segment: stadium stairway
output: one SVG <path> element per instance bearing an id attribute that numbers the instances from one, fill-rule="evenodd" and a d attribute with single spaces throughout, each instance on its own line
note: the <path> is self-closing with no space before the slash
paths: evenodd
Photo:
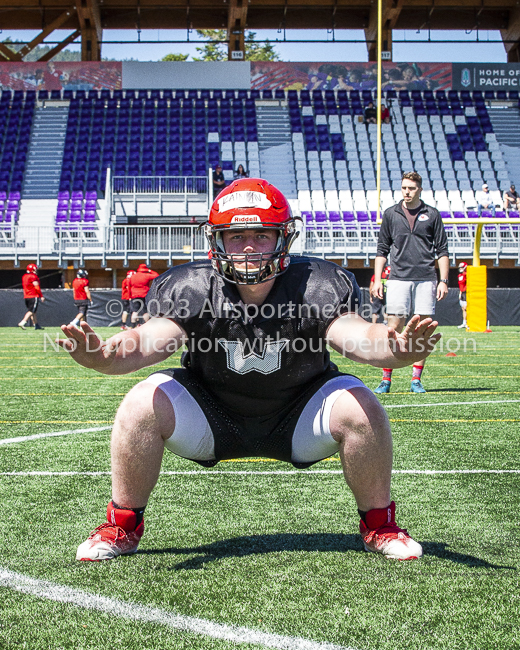
<path id="1" fill-rule="evenodd" d="M 518 187 L 520 187 L 520 110 L 516 107 L 512 107 L 508 106 L 507 108 L 489 108 L 488 112 L 497 141 L 500 147 L 509 177 L 510 181 Z"/>
<path id="2" fill-rule="evenodd" d="M 269 179 L 289 198 L 295 198 L 297 194 L 294 162 L 292 146 L 290 123 L 286 107 L 277 101 L 256 101 L 258 140 L 260 163 L 260 170 L 263 177 Z"/>
<path id="3" fill-rule="evenodd" d="M 23 199 L 56 199 L 59 188 L 61 170 L 68 115 L 68 101 L 66 105 L 58 106 L 44 104 L 36 107 L 28 153 L 28 158 L 22 194 Z"/>
<path id="4" fill-rule="evenodd" d="M 21 227 L 54 227 L 55 218 L 58 201 L 55 199 L 21 199 L 18 225 Z"/>

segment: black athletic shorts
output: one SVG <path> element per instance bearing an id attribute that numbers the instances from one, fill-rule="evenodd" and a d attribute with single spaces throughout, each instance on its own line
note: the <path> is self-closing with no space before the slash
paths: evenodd
<path id="1" fill-rule="evenodd" d="M 82 314 L 84 318 L 86 318 L 89 306 L 90 306 L 90 302 L 87 300 L 82 300 L 78 301 L 75 301 L 74 304 L 77 310 L 77 312 Z"/>
<path id="2" fill-rule="evenodd" d="M 125 312 L 129 313 L 131 310 L 131 301 L 129 300 L 122 300 L 123 312 Z"/>
<path id="3" fill-rule="evenodd" d="M 467 291 L 462 291 L 460 295 L 460 301 L 467 301 L 466 292 Z"/>
<path id="4" fill-rule="evenodd" d="M 27 310 L 33 312 L 31 313 L 36 313 L 37 310 L 40 303 L 40 299 L 36 297 L 37 298 L 27 298 L 25 299 L 25 303 Z"/>
<path id="5" fill-rule="evenodd" d="M 163 374 L 169 375 L 185 388 L 196 401 L 203 412 L 213 433 L 215 448 L 215 459 L 206 461 L 193 460 L 205 467 L 212 467 L 222 460 L 252 457 L 264 457 L 291 463 L 298 469 L 303 469 L 312 465 L 320 460 L 302 463 L 296 463 L 291 460 L 292 438 L 300 415 L 312 396 L 331 379 L 347 374 L 339 372 L 331 363 L 331 368 L 303 390 L 297 399 L 278 412 L 259 417 L 244 417 L 224 407 L 195 377 L 189 369 L 177 368 L 159 371 Z"/>
<path id="6" fill-rule="evenodd" d="M 138 313 L 137 315 L 142 317 L 147 313 L 146 304 L 146 298 L 136 298 L 131 301 L 132 312 Z"/>

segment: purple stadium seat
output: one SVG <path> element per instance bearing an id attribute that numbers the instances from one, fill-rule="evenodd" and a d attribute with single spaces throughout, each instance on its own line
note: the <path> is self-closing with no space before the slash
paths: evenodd
<path id="1" fill-rule="evenodd" d="M 82 217 L 82 215 L 81 210 L 72 210 L 70 214 L 70 222 L 73 223 L 77 223 L 81 221 Z"/>
<path id="2" fill-rule="evenodd" d="M 85 210 L 84 217 L 84 219 L 83 219 L 85 223 L 92 223 L 96 221 L 96 211 L 94 210 Z"/>
<path id="3" fill-rule="evenodd" d="M 314 223 L 314 218 L 312 212 L 306 211 L 302 211 L 301 215 L 304 222 L 307 227 L 312 227 Z"/>

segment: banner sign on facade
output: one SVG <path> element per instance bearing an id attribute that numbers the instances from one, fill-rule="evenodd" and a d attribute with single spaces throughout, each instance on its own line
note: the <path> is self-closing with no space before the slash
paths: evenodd
<path id="1" fill-rule="evenodd" d="M 492 91 L 503 90 L 507 91 L 520 90 L 520 63 L 454 63 L 452 65 L 453 73 L 453 90 L 485 91 L 488 90 Z"/>
<path id="2" fill-rule="evenodd" d="M 377 64 L 372 62 L 340 63 L 289 63 L 252 61 L 251 66 L 251 87 L 259 89 L 336 90 L 374 90 L 377 84 Z M 383 62 L 383 90 L 429 90 L 450 89 L 452 85 L 452 65 L 444 63 L 405 63 Z"/>
<path id="3" fill-rule="evenodd" d="M 120 89 L 122 82 L 122 62 L 51 62 L 18 62 L 0 63 L 0 88 L 15 90 L 79 90 Z"/>

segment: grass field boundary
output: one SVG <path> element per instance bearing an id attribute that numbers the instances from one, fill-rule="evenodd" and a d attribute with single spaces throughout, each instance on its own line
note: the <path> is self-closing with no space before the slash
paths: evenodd
<path id="1" fill-rule="evenodd" d="M 282 650 L 356 650 L 347 647 L 295 637 L 263 632 L 259 630 L 223 624 L 200 618 L 177 614 L 161 609 L 111 598 L 24 575 L 0 567 L 0 585 L 7 588 L 39 598 L 65 604 L 69 604 L 88 610 L 93 610 L 134 621 L 164 625 L 172 629 L 236 643 L 246 643 L 268 648 L 274 648 Z"/>

